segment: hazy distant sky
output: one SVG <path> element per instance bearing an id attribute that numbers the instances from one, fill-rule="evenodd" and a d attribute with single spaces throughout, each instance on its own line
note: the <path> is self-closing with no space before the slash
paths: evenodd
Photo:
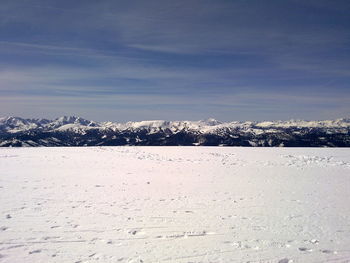
<path id="1" fill-rule="evenodd" d="M 42 117 L 51 118 L 63 115 L 76 115 L 99 121 L 108 120 L 119 121 L 153 119 L 186 120 L 204 119 L 210 117 L 225 120 L 326 119 L 349 117 L 350 113 L 350 0 L 129 0 L 125 1 L 113 0 L 1 0 L 0 7 L 0 116 Z"/>

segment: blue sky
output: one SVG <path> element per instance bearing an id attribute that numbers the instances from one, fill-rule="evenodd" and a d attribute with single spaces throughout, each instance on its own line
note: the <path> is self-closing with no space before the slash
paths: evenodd
<path id="1" fill-rule="evenodd" d="M 222 121 L 239 120 L 310 119 L 331 119 L 350 116 L 350 0 L 222 0 L 144 0 L 140 1 L 98 0 L 55 1 L 49 0 L 2 0 L 0 8 L 0 111 L 2 116 L 43 117 L 52 118 L 64 115 L 76 115 L 99 121 L 109 120 L 116 121 L 155 119 L 180 120 L 195 120 L 213 117 Z"/>

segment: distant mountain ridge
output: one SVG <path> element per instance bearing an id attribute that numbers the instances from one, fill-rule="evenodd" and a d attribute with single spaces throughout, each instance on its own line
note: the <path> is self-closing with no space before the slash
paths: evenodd
<path id="1" fill-rule="evenodd" d="M 173 146 L 177 145 L 236 146 L 263 146 L 268 147 L 272 146 L 289 147 L 350 147 L 350 119 L 343 119 L 319 121 L 308 121 L 298 120 L 253 122 L 249 121 L 243 122 L 221 122 L 214 119 L 195 121 L 169 121 L 159 120 L 121 123 L 107 122 L 96 122 L 73 116 L 64 116 L 53 120 L 43 119 L 26 119 L 18 117 L 8 117 L 0 118 L 0 147 L 60 146 L 101 146 L 124 145 L 140 145 L 159 146 L 164 145 Z"/>

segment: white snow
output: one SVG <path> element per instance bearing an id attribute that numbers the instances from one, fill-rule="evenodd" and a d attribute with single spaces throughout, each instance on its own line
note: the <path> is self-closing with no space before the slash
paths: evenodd
<path id="1" fill-rule="evenodd" d="M 97 122 L 91 121 L 75 116 L 64 116 L 54 120 L 38 119 L 24 119 L 17 117 L 10 117 L 0 118 L 0 128 L 9 133 L 16 133 L 34 129 L 38 129 L 62 131 L 69 130 L 81 133 L 83 130 L 96 129 L 104 130 L 109 129 L 116 131 L 135 130 L 149 129 L 151 133 L 161 130 L 169 129 L 175 133 L 182 130 L 190 130 L 205 133 L 217 133 L 224 129 L 239 129 L 244 132 L 251 133 L 258 135 L 264 133 L 271 133 L 278 132 L 278 128 L 311 128 L 334 129 L 341 133 L 347 133 L 350 126 L 350 119 L 344 119 L 317 121 L 290 120 L 288 121 L 275 121 L 253 122 L 252 121 L 240 122 L 235 121 L 231 122 L 221 122 L 212 118 L 206 120 L 194 121 L 176 121 L 154 120 L 134 122 L 119 123 L 109 122 Z"/>
<path id="2" fill-rule="evenodd" d="M 194 262 L 280 262 L 350 262 L 350 149 L 298 148 L 239 148 L 217 147 L 105 147 L 73 148 L 0 148 L 0 262 Z"/>
<path id="3" fill-rule="evenodd" d="M 334 120 L 313 121 L 298 120 L 280 121 L 268 121 L 257 123 L 256 122 L 256 126 L 261 127 L 282 127 L 286 128 L 291 127 L 318 127 L 339 128 L 346 128 L 350 126 L 350 124 L 349 119 L 338 119 Z"/>

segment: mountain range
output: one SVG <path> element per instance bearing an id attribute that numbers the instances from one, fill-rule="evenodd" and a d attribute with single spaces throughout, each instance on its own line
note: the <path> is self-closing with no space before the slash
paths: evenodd
<path id="1" fill-rule="evenodd" d="M 0 118 L 0 147 L 61 146 L 109 146 L 128 145 L 151 146 L 246 146 L 281 147 L 350 147 L 350 119 L 343 119 L 319 121 L 305 121 L 299 120 L 254 122 L 250 121 L 242 122 L 221 122 L 214 119 L 195 121 L 169 121 L 159 120 L 121 123 L 107 122 L 96 122 L 73 116 L 65 116 L 53 120 L 43 119 L 28 119 L 17 117 L 8 117 Z"/>

